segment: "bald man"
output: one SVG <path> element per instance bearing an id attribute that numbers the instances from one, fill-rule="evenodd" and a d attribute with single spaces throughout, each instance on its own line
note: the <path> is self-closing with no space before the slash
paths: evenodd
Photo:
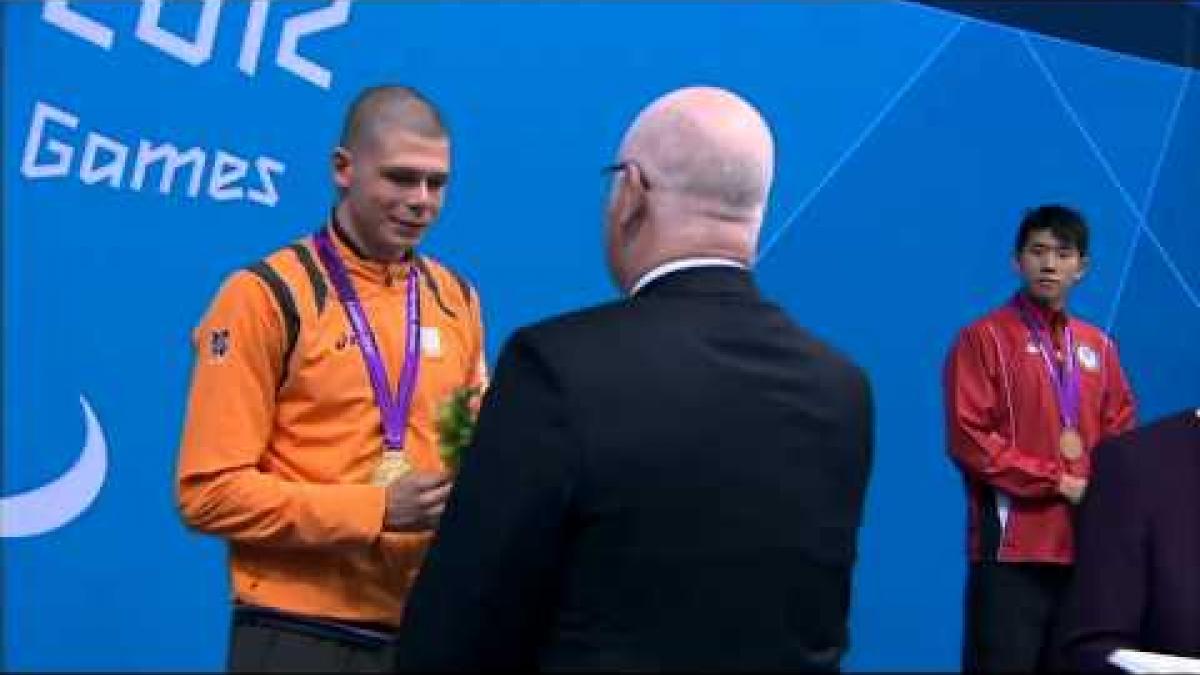
<path id="1" fill-rule="evenodd" d="M 381 671 L 390 667 L 390 645 L 410 586 L 451 486 L 436 448 L 435 411 L 457 388 L 485 384 L 481 315 L 476 292 L 453 272 L 415 250 L 440 213 L 449 173 L 449 142 L 437 110 L 414 89 L 386 85 L 365 90 L 350 107 L 339 145 L 332 154 L 332 177 L 340 197 L 328 220 L 313 234 L 228 277 L 195 332 L 195 365 L 179 460 L 177 488 L 180 512 L 188 526 L 228 541 L 234 606 L 229 668 L 233 671 Z"/>
<path id="2" fill-rule="evenodd" d="M 859 368 L 794 324 L 781 309 L 761 298 L 749 271 L 773 174 L 771 131 L 754 108 L 728 91 L 692 87 L 671 93 L 645 108 L 626 134 L 616 165 L 606 218 L 607 262 L 625 298 L 517 330 L 505 346 L 473 440 L 400 629 L 396 652 L 400 670 L 836 670 L 847 643 L 847 619 L 857 536 L 872 453 L 872 407 L 869 383 Z"/>

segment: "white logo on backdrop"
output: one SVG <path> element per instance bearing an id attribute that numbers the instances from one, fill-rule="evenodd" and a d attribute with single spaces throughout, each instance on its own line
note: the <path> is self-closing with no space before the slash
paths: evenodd
<path id="1" fill-rule="evenodd" d="M 159 24 L 164 0 L 142 0 L 135 30 L 136 39 L 196 68 L 211 60 L 219 28 L 219 20 L 224 0 L 204 0 L 194 37 L 189 39 L 164 29 Z M 278 67 L 323 89 L 328 89 L 333 81 L 330 70 L 300 55 L 299 48 L 302 38 L 345 25 L 349 18 L 351 0 L 335 0 L 326 7 L 302 12 L 283 21 L 274 61 Z M 71 8 L 67 0 L 45 0 L 42 17 L 44 21 L 66 32 L 107 50 L 111 50 L 117 40 L 113 29 Z M 251 77 L 256 75 L 270 8 L 270 0 L 253 0 L 250 5 L 237 66 L 242 72 Z"/>
<path id="2" fill-rule="evenodd" d="M 102 427 L 87 400 L 81 395 L 79 401 L 83 411 L 86 428 L 85 441 L 80 455 L 72 467 L 56 479 L 40 487 L 16 495 L 0 498 L 0 537 L 9 538 L 34 536 L 55 530 L 73 521 L 92 504 L 103 486 L 107 469 L 107 447 Z"/>
<path id="3" fill-rule="evenodd" d="M 85 138 L 72 139 L 81 135 L 79 115 L 58 106 L 36 101 L 20 170 L 28 180 L 74 177 L 86 185 L 102 184 L 117 190 L 141 191 L 151 168 L 159 170 L 158 192 L 165 195 L 174 192 L 177 174 L 186 176 L 185 195 L 196 200 L 204 187 L 204 196 L 217 202 L 244 200 L 274 208 L 280 200 L 273 178 L 286 170 L 283 162 L 266 155 L 249 160 L 225 149 L 181 148 L 165 139 L 119 138 L 88 129 Z M 203 0 L 193 34 L 185 36 L 161 26 L 164 0 L 141 0 L 134 32 L 135 39 L 195 68 L 210 63 L 221 26 L 221 12 L 226 0 Z M 347 24 L 352 0 L 334 0 L 324 6 L 296 13 L 280 22 L 275 65 L 323 90 L 331 87 L 333 75 L 329 69 L 299 54 L 302 39 Z M 109 52 L 120 38 L 116 30 L 84 12 L 86 3 L 63 0 L 43 0 L 42 20 L 47 24 Z M 236 68 L 251 78 L 257 74 L 271 7 L 271 0 L 251 0 L 247 14 Z"/>
<path id="4" fill-rule="evenodd" d="M 69 136 L 80 126 L 79 116 L 39 100 L 35 106 L 22 157 L 21 174 L 31 180 L 62 178 L 74 172 L 79 181 L 86 185 L 102 183 L 113 189 L 141 191 L 152 168 L 159 169 L 158 191 L 165 195 L 173 193 L 177 175 L 186 168 L 187 183 L 186 194 L 193 199 L 199 197 L 206 169 L 209 173 L 205 195 L 215 201 L 246 200 L 272 207 L 280 201 L 272 175 L 281 174 L 287 169 L 281 161 L 262 155 L 253 161 L 256 180 L 244 185 L 251 163 L 236 154 L 220 149 L 210 152 L 195 146 L 182 150 L 172 143 L 138 139 L 127 144 L 95 131 L 89 131 L 81 144 L 82 152 L 76 169 L 75 159 L 76 150 Z M 131 153 L 131 147 L 135 142 L 137 151 Z M 38 158 L 49 154 L 49 160 Z M 52 122 L 57 128 L 47 129 Z"/>

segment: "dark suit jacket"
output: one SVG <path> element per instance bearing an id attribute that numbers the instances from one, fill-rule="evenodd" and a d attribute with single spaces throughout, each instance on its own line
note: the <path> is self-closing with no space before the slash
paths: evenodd
<path id="1" fill-rule="evenodd" d="M 1066 669 L 1086 671 L 1112 669 L 1105 660 L 1115 649 L 1128 648 L 1195 657 L 1200 656 L 1200 420 L 1193 409 L 1109 440 L 1096 449 L 1092 478 L 1078 517 L 1076 575 L 1063 608 L 1059 651 Z"/>
<path id="2" fill-rule="evenodd" d="M 872 452 L 872 406 L 868 382 L 861 370 L 791 322 L 779 308 L 761 300 L 748 272 L 733 268 L 707 267 L 675 272 L 650 284 L 634 298 L 558 318 L 515 333 L 503 350 L 454 491 L 411 597 L 398 636 L 398 666 L 403 669 L 834 669 L 845 649 L 853 561 Z"/>

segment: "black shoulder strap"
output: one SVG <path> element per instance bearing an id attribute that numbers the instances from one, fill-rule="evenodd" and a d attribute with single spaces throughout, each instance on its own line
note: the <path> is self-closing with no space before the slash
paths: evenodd
<path id="1" fill-rule="evenodd" d="M 445 304 L 440 292 L 440 288 L 429 267 L 427 260 L 422 256 L 417 255 L 415 258 L 415 263 L 420 273 L 434 297 L 438 305 L 443 312 L 452 318 L 457 318 L 457 315 Z"/>
<path id="2" fill-rule="evenodd" d="M 265 261 L 260 261 L 247 267 L 247 271 L 260 278 L 270 290 L 283 317 L 286 336 L 285 348 L 279 385 L 281 386 L 287 379 L 289 363 L 297 342 L 300 324 L 300 319 L 295 300 L 291 290 L 281 276 Z"/>
<path id="3" fill-rule="evenodd" d="M 450 268 L 446 267 L 447 270 L 459 285 L 463 296 L 468 307 L 472 305 L 474 301 L 474 296 L 470 284 L 461 276 Z"/>
<path id="4" fill-rule="evenodd" d="M 429 267 L 428 261 L 422 256 L 416 256 L 416 264 L 442 311 L 452 318 L 457 318 L 456 314 L 446 305 L 441 296 L 439 287 Z M 442 268 L 447 270 L 459 285 L 467 306 L 470 307 L 474 301 L 474 296 L 468 283 L 460 276 L 448 268 Z"/>
<path id="5" fill-rule="evenodd" d="M 328 286 L 322 273 L 308 247 L 300 243 L 295 243 L 290 246 L 305 270 L 313 288 L 316 307 L 318 317 L 323 312 L 328 292 Z"/>

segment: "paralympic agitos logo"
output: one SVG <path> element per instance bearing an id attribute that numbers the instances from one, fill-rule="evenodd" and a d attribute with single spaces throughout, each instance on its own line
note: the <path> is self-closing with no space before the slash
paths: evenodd
<path id="1" fill-rule="evenodd" d="M 36 488 L 17 494 L 0 498 L 0 537 L 11 538 L 35 536 L 55 530 L 74 520 L 90 506 L 98 495 L 104 483 L 107 471 L 107 444 L 99 421 L 87 400 L 81 395 L 79 401 L 83 412 L 86 431 L 84 443 L 78 457 L 72 466 L 58 478 Z"/>

